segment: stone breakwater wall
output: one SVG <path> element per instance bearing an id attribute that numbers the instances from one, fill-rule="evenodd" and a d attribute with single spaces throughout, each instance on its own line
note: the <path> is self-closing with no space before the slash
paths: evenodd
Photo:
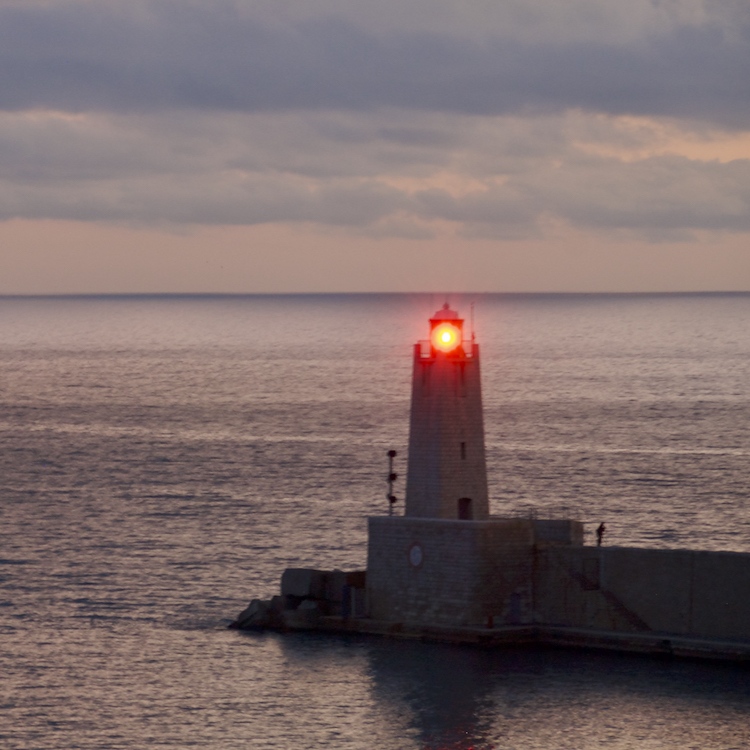
<path id="1" fill-rule="evenodd" d="M 741 553 L 583 546 L 581 525 L 574 522 L 515 519 L 474 522 L 381 517 L 371 518 L 367 587 L 369 612 L 374 619 L 421 625 L 448 627 L 550 626 L 628 634 L 661 634 L 697 638 L 750 641 L 750 554 Z"/>
<path id="2" fill-rule="evenodd" d="M 467 521 L 397 517 L 374 517 L 369 519 L 368 576 L 367 588 L 369 612 L 373 618 L 445 626 L 482 626 L 496 624 L 518 625 L 535 622 L 535 577 L 539 570 L 539 560 L 532 552 L 549 547 L 582 548 L 583 525 L 572 520 L 490 519 L 483 521 Z"/>
<path id="3" fill-rule="evenodd" d="M 531 550 L 534 568 L 532 612 L 534 620 L 540 623 L 630 633 L 662 633 L 695 638 L 739 640 L 750 642 L 750 555 L 742 553 L 605 547 L 555 548 Z"/>
<path id="4" fill-rule="evenodd" d="M 239 628 L 311 629 L 433 639 L 501 646 L 532 643 L 750 660 L 750 554 L 742 553 L 584 546 L 582 525 L 572 521 L 542 521 L 526 519 L 493 519 L 481 522 L 395 517 L 369 518 L 368 570 L 350 572 L 292 568 L 283 573 L 280 594 L 267 601 L 254 600 L 232 625 Z"/>

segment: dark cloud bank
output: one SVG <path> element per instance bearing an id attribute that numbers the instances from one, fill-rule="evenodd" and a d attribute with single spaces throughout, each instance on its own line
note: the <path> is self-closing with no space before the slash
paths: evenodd
<path id="1" fill-rule="evenodd" d="M 152 224 L 306 222 L 333 225 L 377 235 L 426 236 L 435 220 L 453 222 L 464 236 L 529 237 L 549 216 L 581 228 L 635 232 L 650 239 L 686 238 L 697 230 L 750 232 L 750 159 L 727 164 L 662 154 L 634 162 L 583 151 L 576 145 L 587 133 L 568 133 L 564 113 L 658 116 L 726 130 L 750 130 L 750 7 L 744 2 L 709 3 L 712 12 L 622 34 L 578 33 L 577 22 L 536 36 L 499 24 L 472 34 L 468 27 L 378 26 L 358 21 L 357 14 L 276 15 L 227 0 L 75 0 L 0 2 L 0 218 L 48 218 Z M 436 174 L 450 174 L 462 187 L 416 184 Z M 600 124 L 614 151 L 622 144 L 610 123 Z M 605 25 L 609 0 L 599 5 Z"/>
<path id="2" fill-rule="evenodd" d="M 488 31 L 480 40 L 463 35 L 412 31 L 374 33 L 341 18 L 325 16 L 281 24 L 255 19 L 229 2 L 196 3 L 185 0 L 154 0 L 150 2 L 62 2 L 0 6 L 0 108 L 10 111 L 35 107 L 80 110 L 150 111 L 169 108 L 258 112 L 294 109 L 365 109 L 386 106 L 487 115 L 514 112 L 554 112 L 572 108 L 612 113 L 686 117 L 713 121 L 727 127 L 745 127 L 750 115 L 750 21 L 735 9 L 732 24 L 707 19 L 702 25 L 677 24 L 629 41 L 566 40 L 521 41 L 509 30 Z"/>

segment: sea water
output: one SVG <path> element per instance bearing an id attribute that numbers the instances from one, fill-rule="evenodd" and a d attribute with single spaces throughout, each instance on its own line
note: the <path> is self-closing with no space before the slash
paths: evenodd
<path id="1" fill-rule="evenodd" d="M 379 748 L 399 750 L 450 748 L 744 748 L 750 744 L 750 671 L 741 666 L 555 650 L 500 651 L 365 638 L 240 633 L 225 628 L 251 598 L 272 596 L 284 567 L 363 568 L 366 560 L 366 516 L 387 513 L 387 449 L 397 449 L 397 513 L 403 509 L 412 345 L 427 334 L 427 320 L 446 299 L 435 295 L 353 296 L 0 298 L 0 747 L 29 750 L 76 748 Z M 586 523 L 588 544 L 598 523 L 607 523 L 606 545 L 750 551 L 750 519 L 746 508 L 750 475 L 750 295 L 450 296 L 480 344 L 492 513 L 576 518 Z"/>

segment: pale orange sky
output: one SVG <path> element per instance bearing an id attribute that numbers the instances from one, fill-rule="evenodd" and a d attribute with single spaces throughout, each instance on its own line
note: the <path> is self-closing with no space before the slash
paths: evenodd
<path id="1" fill-rule="evenodd" d="M 448 237 L 425 240 L 357 237 L 300 226 L 221 227 L 201 228 L 181 233 L 81 223 L 12 221 L 0 224 L 0 248 L 14 247 L 14 253 L 0 252 L 0 294 L 161 293 L 242 293 L 416 291 L 567 291 L 742 291 L 750 289 L 750 257 L 746 235 L 736 235 L 679 243 L 637 243 L 609 239 L 605 241 L 572 230 L 560 231 L 554 240 L 497 241 Z"/>

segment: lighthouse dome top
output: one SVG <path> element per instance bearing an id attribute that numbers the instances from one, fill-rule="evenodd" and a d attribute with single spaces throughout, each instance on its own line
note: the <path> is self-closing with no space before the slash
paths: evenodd
<path id="1" fill-rule="evenodd" d="M 459 316 L 457 312 L 449 307 L 449 304 L 446 302 L 441 309 L 436 312 L 433 316 L 431 320 L 433 322 L 437 322 L 451 320 L 459 320 Z"/>

